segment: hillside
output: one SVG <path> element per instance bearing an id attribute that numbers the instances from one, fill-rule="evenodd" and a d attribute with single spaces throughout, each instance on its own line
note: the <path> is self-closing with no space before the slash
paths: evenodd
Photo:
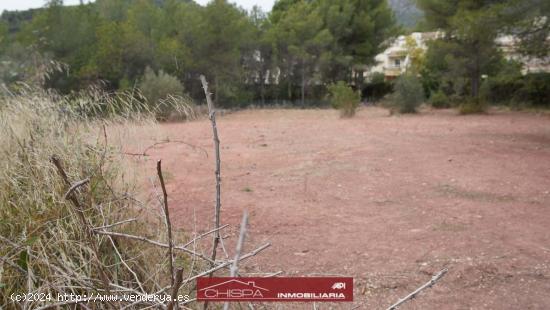
<path id="1" fill-rule="evenodd" d="M 389 0 L 389 3 L 395 13 L 396 19 L 399 24 L 405 27 L 414 27 L 421 18 L 422 18 L 423 14 L 416 6 L 413 0 Z"/>

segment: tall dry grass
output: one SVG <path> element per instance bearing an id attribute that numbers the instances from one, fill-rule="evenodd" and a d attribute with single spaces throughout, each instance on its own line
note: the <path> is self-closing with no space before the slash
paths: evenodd
<path id="1" fill-rule="evenodd" d="M 133 242 L 122 242 L 110 236 L 87 234 L 87 228 L 100 227 L 143 214 L 144 203 L 136 199 L 134 183 L 123 170 L 125 158 L 117 143 L 109 143 L 105 127 L 114 126 L 121 128 L 131 124 L 153 122 L 155 111 L 138 99 L 140 95 L 132 92 L 106 95 L 95 87 L 82 93 L 66 96 L 22 86 L 16 95 L 5 90 L 0 101 L 0 308 L 7 309 L 39 308 L 55 301 L 36 301 L 16 302 L 12 294 L 32 293 L 55 297 L 59 294 L 89 295 L 93 293 L 123 292 L 139 294 L 157 291 L 171 282 L 166 269 L 167 257 L 156 249 Z M 70 183 L 89 178 L 89 183 L 79 188 L 76 193 L 80 209 L 75 207 L 64 197 L 68 187 L 52 162 L 52 155 L 59 159 Z M 118 226 L 122 232 L 136 232 L 147 237 L 164 240 L 164 228 L 153 221 L 151 226 L 131 222 Z M 98 303 L 91 307 L 105 308 L 105 304 Z M 83 214 L 87 224 L 83 224 L 79 214 Z M 107 308 L 119 308 L 115 302 Z M 181 104 L 183 111 L 192 107 Z M 143 304 L 136 304 L 134 308 L 142 308 Z"/>

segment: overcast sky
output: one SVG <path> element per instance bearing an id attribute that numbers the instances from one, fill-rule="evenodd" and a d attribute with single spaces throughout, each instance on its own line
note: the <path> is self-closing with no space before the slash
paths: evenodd
<path id="1" fill-rule="evenodd" d="M 31 8 L 38 8 L 43 6 L 48 1 L 44 0 L 0 0 L 0 12 L 4 10 L 25 10 Z M 270 11 L 272 7 L 275 0 L 230 0 L 230 2 L 236 2 L 240 6 L 248 10 L 249 10 L 255 5 L 259 5 L 265 12 Z M 78 4 L 80 0 L 64 0 L 64 4 Z M 209 0 L 194 0 L 197 2 L 202 5 L 203 5 L 209 2 Z M 84 0 L 85 4 L 91 0 Z"/>

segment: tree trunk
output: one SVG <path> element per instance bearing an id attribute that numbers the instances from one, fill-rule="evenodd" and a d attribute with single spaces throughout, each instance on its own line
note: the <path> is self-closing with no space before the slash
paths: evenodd
<path id="1" fill-rule="evenodd" d="M 305 83 L 306 85 L 305 76 L 305 63 L 306 62 L 302 61 L 301 80 L 301 104 L 303 108 L 305 105 Z"/>
<path id="2" fill-rule="evenodd" d="M 265 104 L 265 77 L 263 69 L 263 67 L 260 71 L 260 89 L 261 103 L 263 107 Z"/>
<path id="3" fill-rule="evenodd" d="M 478 53 L 476 53 L 475 60 L 475 65 L 471 78 L 471 95 L 477 104 L 479 104 L 479 94 L 480 74 L 481 76 L 480 71 L 479 56 L 477 56 L 479 52 L 479 48 L 478 50 L 477 45 L 476 43 L 476 49 Z"/>
<path id="4" fill-rule="evenodd" d="M 219 75 L 215 74 L 214 79 L 214 102 L 215 106 L 218 106 L 218 99 L 219 89 L 218 76 Z"/>
<path id="5" fill-rule="evenodd" d="M 478 74 L 473 74 L 471 78 L 471 93 L 472 97 L 476 100 L 477 103 L 479 100 L 479 76 L 476 75 Z"/>

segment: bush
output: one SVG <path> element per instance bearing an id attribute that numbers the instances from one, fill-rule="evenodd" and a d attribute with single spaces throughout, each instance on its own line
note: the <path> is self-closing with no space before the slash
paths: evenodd
<path id="1" fill-rule="evenodd" d="M 450 107 L 450 103 L 449 99 L 445 94 L 445 93 L 440 90 L 436 92 L 432 93 L 432 94 L 429 100 L 430 105 L 435 108 L 448 108 Z"/>
<path id="2" fill-rule="evenodd" d="M 463 115 L 485 113 L 487 110 L 487 104 L 482 100 L 468 99 L 459 105 L 459 113 Z"/>
<path id="3" fill-rule="evenodd" d="M 550 73 L 533 73 L 522 76 L 520 75 L 513 77 L 503 77 L 501 76 L 491 77 L 484 83 L 485 88 L 483 94 L 486 99 L 491 103 L 499 104 L 497 103 L 514 105 L 519 104 L 523 106 L 543 106 L 550 107 Z"/>
<path id="4" fill-rule="evenodd" d="M 420 81 L 416 76 L 409 74 L 404 74 L 396 79 L 394 90 L 394 97 L 393 95 L 394 104 L 397 108 L 400 113 L 415 113 L 417 108 L 425 99 L 423 87 Z"/>
<path id="5" fill-rule="evenodd" d="M 533 73 L 522 77 L 522 86 L 518 93 L 519 98 L 515 99 L 522 99 L 528 102 L 533 105 L 538 106 L 545 106 L 550 107 L 550 73 Z"/>
<path id="6" fill-rule="evenodd" d="M 380 100 L 386 95 L 392 92 L 392 84 L 384 80 L 384 74 L 376 73 L 372 75 L 371 81 L 367 83 L 362 90 L 362 97 L 367 98 L 368 102 L 375 102 Z"/>
<path id="7" fill-rule="evenodd" d="M 171 96 L 178 96 L 183 95 L 184 88 L 178 79 L 174 76 L 165 73 L 161 70 L 156 74 L 151 68 L 147 67 L 139 85 L 140 90 L 142 94 L 147 100 L 147 101 L 157 112 L 157 118 L 164 119 L 173 111 L 171 105 L 161 104 L 162 101 L 167 99 Z"/>
<path id="8" fill-rule="evenodd" d="M 340 110 L 341 117 L 353 117 L 360 102 L 360 94 L 355 91 L 344 82 L 340 80 L 338 83 L 329 85 L 328 89 L 330 94 L 330 100 L 333 107 Z"/>

